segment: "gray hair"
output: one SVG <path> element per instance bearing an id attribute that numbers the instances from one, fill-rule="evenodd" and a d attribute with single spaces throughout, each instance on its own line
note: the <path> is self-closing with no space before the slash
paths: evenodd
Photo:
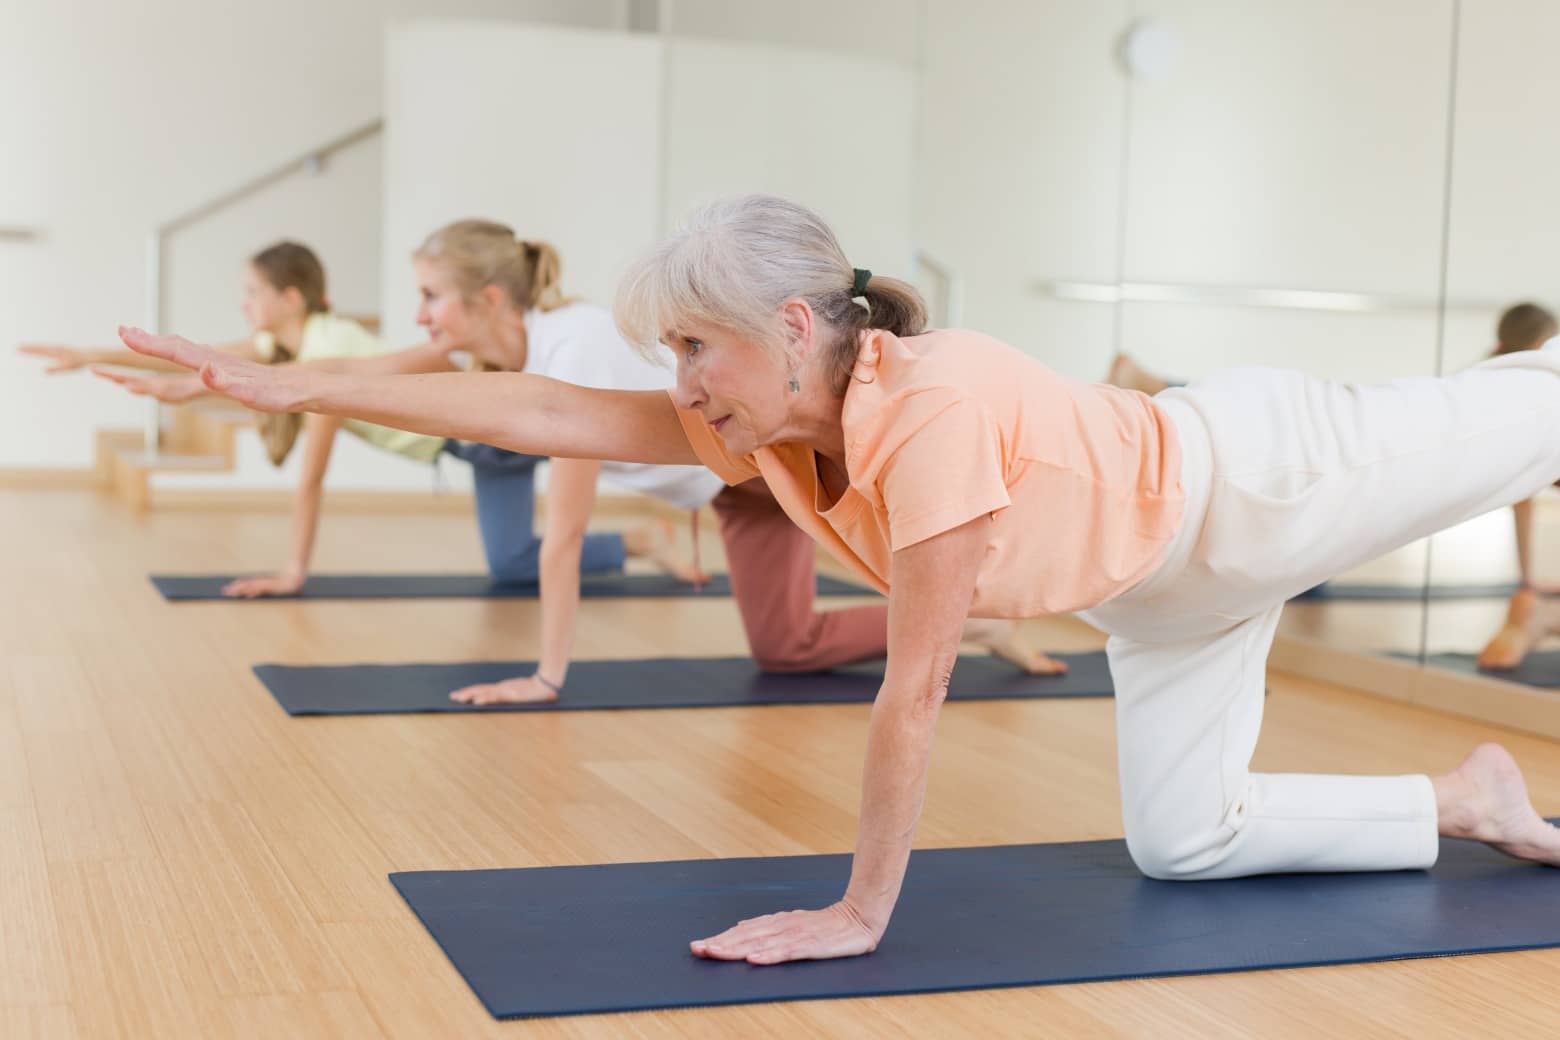
<path id="1" fill-rule="evenodd" d="M 853 297 L 854 271 L 832 230 L 819 215 L 796 203 L 772 195 L 752 194 L 717 200 L 692 214 L 680 229 L 654 247 L 628 270 L 620 285 L 613 311 L 625 339 L 649 356 L 665 332 L 693 324 L 718 326 L 772 349 L 784 342 L 779 310 L 788 299 L 803 298 L 828 328 L 827 350 L 836 393 L 845 392 L 863 331 L 880 328 L 905 337 L 925 331 L 926 305 L 912 286 L 896 279 L 874 276 L 867 282 L 864 308 Z"/>

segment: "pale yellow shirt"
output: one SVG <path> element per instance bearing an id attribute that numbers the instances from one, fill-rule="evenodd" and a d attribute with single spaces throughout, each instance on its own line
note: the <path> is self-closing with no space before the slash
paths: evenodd
<path id="1" fill-rule="evenodd" d="M 356 322 L 330 313 L 315 313 L 307 319 L 296 361 L 375 356 L 386 352 L 382 341 Z M 419 462 L 430 462 L 440 454 L 445 439 L 399 430 L 348 418 L 342 424 L 344 429 L 375 447 Z M 276 346 L 274 335 L 261 331 L 254 336 L 254 348 L 261 360 L 270 361 L 274 355 Z"/>

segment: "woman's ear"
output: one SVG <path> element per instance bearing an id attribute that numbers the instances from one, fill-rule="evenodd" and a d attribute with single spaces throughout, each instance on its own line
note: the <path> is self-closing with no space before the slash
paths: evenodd
<path id="1" fill-rule="evenodd" d="M 781 308 L 781 321 L 788 344 L 799 361 L 809 355 L 812 349 L 815 326 L 815 316 L 809 304 L 798 296 L 785 301 Z"/>
<path id="2" fill-rule="evenodd" d="M 508 296 L 500 286 L 490 284 L 482 288 L 476 296 L 490 313 L 499 314 L 509 301 Z"/>

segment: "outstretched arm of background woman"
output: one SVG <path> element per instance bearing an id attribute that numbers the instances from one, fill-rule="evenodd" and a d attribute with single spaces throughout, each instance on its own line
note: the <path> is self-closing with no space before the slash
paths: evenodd
<path id="1" fill-rule="evenodd" d="M 354 418 L 409 431 L 484 443 L 527 454 L 650 463 L 698 464 L 670 398 L 662 391 L 620 391 L 583 388 L 544 377 L 517 373 L 442 373 L 418 375 L 368 375 L 325 372 L 307 365 L 270 366 L 239 360 L 176 336 L 157 336 L 124 327 L 120 336 L 130 349 L 199 372 L 206 387 L 258 410 L 272 412 L 310 412 Z"/>

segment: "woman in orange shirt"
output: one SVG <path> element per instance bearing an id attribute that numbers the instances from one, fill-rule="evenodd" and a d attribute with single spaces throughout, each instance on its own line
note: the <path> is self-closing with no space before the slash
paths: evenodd
<path id="1" fill-rule="evenodd" d="M 869 723 L 856 854 L 845 895 L 830 907 L 763 916 L 691 944 L 695 955 L 760 963 L 866 954 L 882 939 L 900 889 L 925 791 L 932 736 L 966 615 L 1014 618 L 1076 609 L 1110 634 L 1126 841 L 1137 865 L 1152 877 L 1193 880 L 1269 872 L 1413 869 L 1434 863 L 1439 834 L 1485 841 L 1515 856 L 1560 865 L 1560 834 L 1532 810 L 1518 767 L 1504 748 L 1483 744 L 1450 774 L 1387 777 L 1254 774 L 1248 768 L 1261 720 L 1265 659 L 1284 600 L 1340 571 L 1466 517 L 1528 496 L 1560 475 L 1560 351 L 1530 351 L 1494 359 L 1456 376 L 1354 388 L 1277 370 L 1239 369 L 1157 396 L 1066 379 L 1015 349 L 973 332 L 924 332 L 924 307 L 911 287 L 852 268 L 828 226 L 805 208 L 765 195 L 716 202 L 633 267 L 620 290 L 617 319 L 632 343 L 664 342 L 678 357 L 678 386 L 668 394 L 590 390 L 531 375 L 370 377 L 265 369 L 174 338 L 123 332 L 130 347 L 201 371 L 207 385 L 261 410 L 326 412 L 538 454 L 707 465 L 730 482 L 761 474 L 788 515 L 890 599 L 888 668 Z"/>

